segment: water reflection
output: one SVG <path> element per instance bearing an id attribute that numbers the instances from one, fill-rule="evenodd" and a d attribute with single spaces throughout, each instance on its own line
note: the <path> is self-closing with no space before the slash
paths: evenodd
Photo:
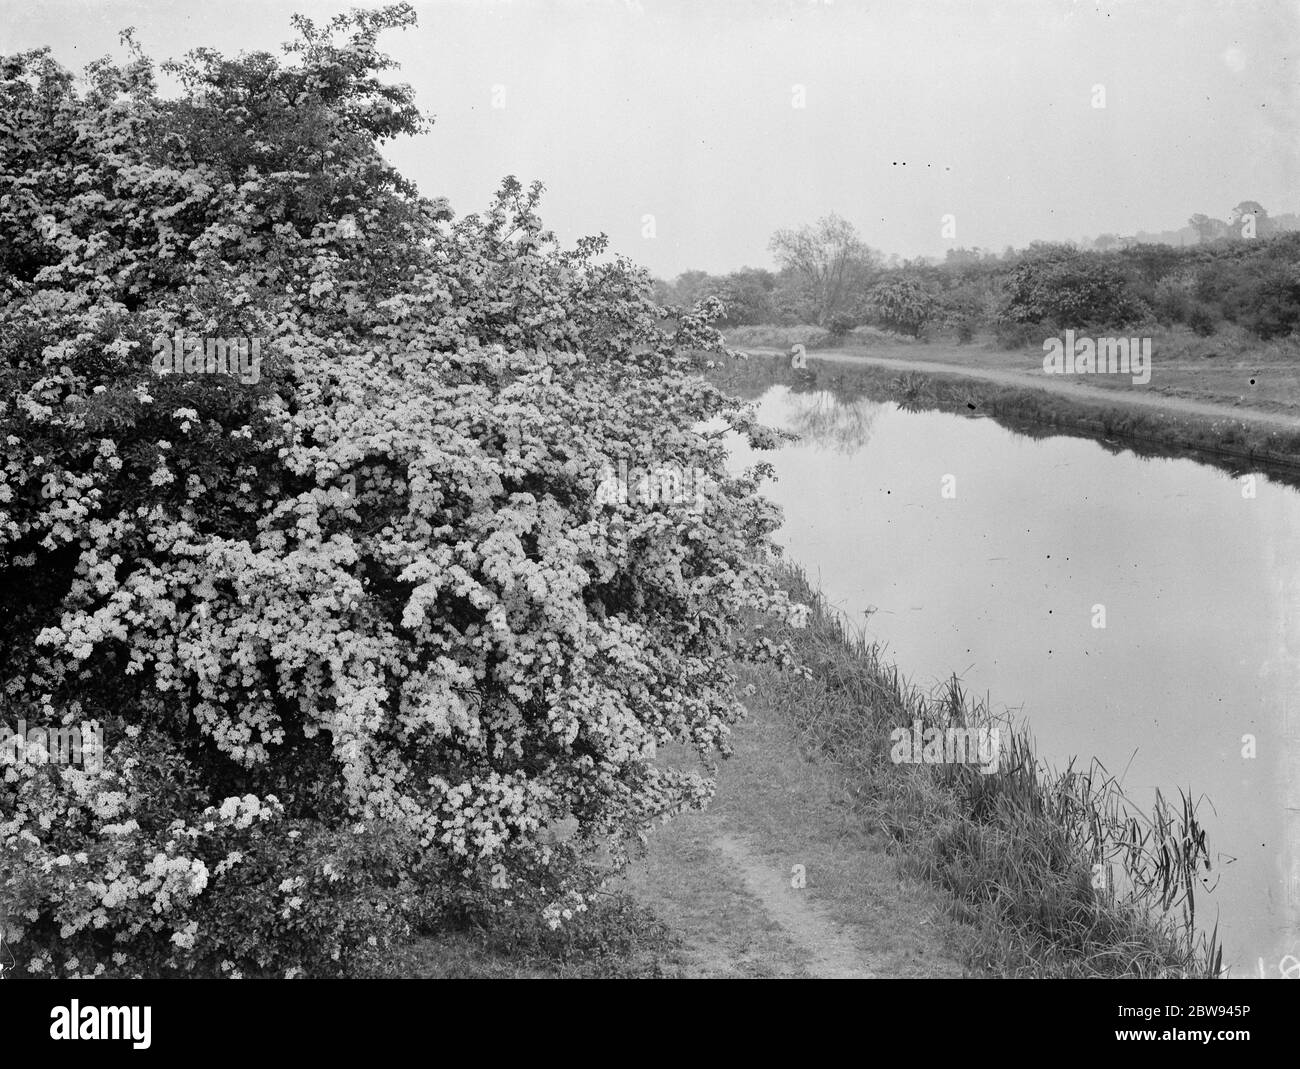
<path id="1" fill-rule="evenodd" d="M 994 706 L 1022 709 L 1043 756 L 1059 767 L 1073 756 L 1100 759 L 1139 804 L 1180 789 L 1213 801 L 1201 811 L 1215 858 L 1218 887 L 1197 909 L 1210 925 L 1218 912 L 1226 958 L 1236 973 L 1277 975 L 1285 956 L 1300 950 L 1300 492 L 1261 476 L 1252 498 L 1226 473 L 1186 459 L 1146 459 L 1078 437 L 1033 438 L 1011 433 L 990 419 L 964 419 L 940 412 L 908 413 L 895 405 L 773 386 L 758 401 L 762 421 L 805 434 L 804 442 L 757 455 L 736 442 L 732 454 L 737 467 L 767 460 L 778 476 L 768 492 L 784 509 L 787 523 L 778 536 L 830 598 L 858 622 L 873 605 L 867 633 L 885 643 L 904 672 L 923 686 L 957 671 L 969 691 L 990 695 Z"/>
<path id="2" fill-rule="evenodd" d="M 864 397 L 853 399 L 842 398 L 833 393 L 821 391 L 814 393 L 793 396 L 791 400 L 788 429 L 795 431 L 805 440 L 838 453 L 852 453 L 864 447 L 870 439 L 872 428 L 884 405 Z"/>
<path id="3" fill-rule="evenodd" d="M 1263 470 L 1274 481 L 1300 490 L 1300 467 L 1261 464 L 1230 453 L 1213 453 L 1174 449 L 1144 437 L 1099 437 L 1096 429 L 1044 425 L 1039 419 L 1000 412 L 996 415 L 985 411 L 978 393 L 960 380 L 939 379 L 915 372 L 900 373 L 866 364 L 857 367 L 829 364 L 793 370 L 783 358 L 771 358 L 725 366 L 710 373 L 710 378 L 728 393 L 746 400 L 756 401 L 776 386 L 803 397 L 827 392 L 845 403 L 854 403 L 864 397 L 917 413 L 934 411 L 993 420 L 1001 427 L 1034 440 L 1071 436 L 1081 438 L 1112 454 L 1177 459 L 1191 456 L 1199 462 L 1236 475 Z"/>

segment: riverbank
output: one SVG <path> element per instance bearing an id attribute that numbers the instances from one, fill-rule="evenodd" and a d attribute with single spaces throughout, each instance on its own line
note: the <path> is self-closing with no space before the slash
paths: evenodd
<path id="1" fill-rule="evenodd" d="M 1040 766 L 1028 737 L 965 695 L 956 677 L 940 693 L 926 694 L 904 681 L 897 667 L 882 660 L 879 647 L 850 632 L 798 568 L 785 574 L 791 594 L 813 607 L 809 624 L 803 632 L 779 628 L 769 638 L 790 640 L 808 674 L 774 680 L 772 696 L 808 751 L 833 764 L 851 787 L 859 819 L 888 833 L 902 875 L 921 879 L 949 895 L 956 952 L 969 972 L 975 975 L 1057 977 L 1156 976 L 1204 977 L 1218 974 L 1221 961 L 1215 938 L 1196 933 L 1196 881 L 1209 856 L 1193 810 L 1184 798 L 1143 815 L 1128 802 L 1116 784 L 1096 766 L 1053 772 Z M 996 731 L 996 761 L 925 760 L 897 763 L 899 733 L 914 734 L 919 726 L 945 734 L 951 727 Z"/>
<path id="2" fill-rule="evenodd" d="M 1194 814 L 1183 801 L 1144 815 L 1096 767 L 1053 773 L 1039 767 L 1028 739 L 968 699 L 955 679 L 938 695 L 911 688 L 874 647 L 849 631 L 797 568 L 784 572 L 788 589 L 813 609 L 806 629 L 764 628 L 769 638 L 791 642 L 804 673 L 745 667 L 737 679 L 751 715 L 736 731 L 736 753 L 720 770 L 718 796 L 707 811 L 680 815 L 651 836 L 646 856 L 615 881 L 607 900 L 568 932 L 547 933 L 527 917 L 495 930 L 454 933 L 412 947 L 403 976 L 857 976 L 1206 977 L 1218 974 L 1221 962 L 1214 938 L 1196 934 L 1194 887 L 1209 854 Z M 909 736 L 920 731 L 996 727 L 996 760 L 895 762 L 900 729 Z M 691 763 L 691 752 L 676 746 L 658 756 L 663 764 Z"/>
<path id="3" fill-rule="evenodd" d="M 753 350 L 747 360 L 711 370 L 710 377 L 731 392 L 753 399 L 775 384 L 799 391 L 825 390 L 841 396 L 866 396 L 912 409 L 931 409 L 991 418 L 1015 431 L 1032 436 L 1060 434 L 1094 438 L 1111 448 L 1125 446 L 1142 455 L 1194 454 L 1198 459 L 1239 475 L 1262 470 L 1291 485 L 1300 485 L 1300 423 L 1285 413 L 1256 410 L 1233 411 L 1213 404 L 1117 389 L 1104 390 L 1066 382 L 1059 377 L 1033 376 L 994 369 L 958 368 L 941 362 L 898 359 L 865 353 L 833 350 L 808 351 L 805 367 L 792 367 L 789 354 Z"/>
<path id="4" fill-rule="evenodd" d="M 423 977 L 784 978 L 910 978 L 963 976 L 956 923 L 944 893 L 900 872 L 888 833 L 859 813 L 854 785 L 843 768 L 805 745 L 783 701 L 775 699 L 779 678 L 774 670 L 738 664 L 738 690 L 750 713 L 733 734 L 734 754 L 719 768 L 717 793 L 707 810 L 681 814 L 651 834 L 645 854 L 615 878 L 591 910 L 557 933 L 548 930 L 537 918 L 515 915 L 415 942 L 394 966 L 395 975 Z M 693 750 L 677 745 L 659 749 L 658 764 L 697 767 Z"/>
<path id="5" fill-rule="evenodd" d="M 718 797 L 706 812 L 683 814 L 652 835 L 647 856 L 630 868 L 586 919 L 564 933 L 543 932 L 525 917 L 496 929 L 445 936 L 413 959 L 408 975 L 709 976 L 1211 976 L 1221 974 L 1219 947 L 1196 924 L 1197 891 L 1209 854 L 1195 814 L 1183 798 L 1139 813 L 1097 765 L 1057 774 L 1040 768 L 1028 740 L 968 700 L 956 678 L 943 693 L 921 693 L 843 624 L 797 570 L 787 576 L 791 593 L 815 607 L 809 628 L 768 636 L 788 640 L 809 672 L 799 677 L 745 668 L 739 676 L 752 715 L 736 732 L 736 756 L 721 766 Z M 855 367 L 810 351 L 807 369 L 792 369 L 787 355 L 759 355 L 716 370 L 714 377 L 742 396 L 756 397 L 773 385 L 890 397 L 902 405 L 990 416 L 1027 434 L 1075 433 L 1096 438 L 1075 398 L 1055 399 L 1042 390 L 905 372 L 852 357 Z M 894 730 L 913 736 L 920 729 L 998 728 L 998 767 L 991 772 L 961 761 L 894 763 Z M 1151 454 L 1178 450 L 1164 422 L 1149 441 L 1102 442 Z M 1099 428 L 1116 439 L 1115 413 L 1102 406 Z M 674 748 L 659 757 L 669 763 L 691 759 Z"/>
<path id="6" fill-rule="evenodd" d="M 944 335 L 919 340 L 863 326 L 837 338 L 818 328 L 737 327 L 725 331 L 729 345 L 736 349 L 787 353 L 795 342 L 804 344 L 809 358 L 852 359 L 861 357 L 917 364 L 921 370 L 947 366 L 966 376 L 980 376 L 1061 391 L 1082 387 L 1087 392 L 1174 408 L 1205 405 L 1242 418 L 1273 417 L 1300 427 L 1300 337 L 1262 341 L 1240 327 L 1223 323 L 1215 334 L 1205 338 L 1180 327 L 1158 327 L 1149 333 L 1138 331 L 1151 340 L 1150 380 L 1134 382 L 1131 374 L 1044 374 L 1042 342 L 1010 347 L 985 334 L 963 343 Z M 1045 327 L 1038 336 L 1052 335 Z"/>

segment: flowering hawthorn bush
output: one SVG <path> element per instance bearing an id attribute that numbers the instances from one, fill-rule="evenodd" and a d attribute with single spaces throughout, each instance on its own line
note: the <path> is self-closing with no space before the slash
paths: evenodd
<path id="1" fill-rule="evenodd" d="M 563 250 L 536 214 L 540 192 L 508 178 L 487 212 L 455 219 L 445 201 L 425 199 L 383 161 L 378 145 L 425 128 L 407 87 L 382 82 L 378 32 L 415 20 L 404 4 L 315 24 L 301 17 L 286 59 L 196 51 L 164 66 L 184 87 L 175 100 L 158 97 L 153 66 L 126 33 L 128 63 L 94 62 L 80 84 L 41 50 L 0 59 L 0 685 L 4 716 L 39 725 L 100 723 L 106 740 L 102 768 L 6 765 L 0 785 L 0 913 L 21 971 L 38 974 L 349 974 L 379 969 L 390 941 L 476 902 L 538 909 L 555 924 L 581 910 L 595 878 L 578 861 L 587 844 L 608 841 L 617 855 L 653 822 L 708 799 L 708 775 L 658 767 L 648 759 L 668 739 L 691 743 L 710 766 L 743 709 L 732 694 L 731 658 L 790 662 L 785 646 L 738 637 L 751 612 L 801 620 L 762 563 L 780 513 L 756 492 L 763 470 L 729 477 L 721 437 L 730 428 L 770 445 L 771 433 L 691 371 L 691 350 L 720 350 L 715 305 L 663 312 L 651 303 L 649 277 L 590 238 Z M 155 376 L 152 345 L 177 334 L 263 339 L 258 382 L 193 369 Z M 705 471 L 704 501 L 596 502 L 602 471 L 623 462 Z M 545 830 L 575 817 L 579 834 L 562 844 Z"/>

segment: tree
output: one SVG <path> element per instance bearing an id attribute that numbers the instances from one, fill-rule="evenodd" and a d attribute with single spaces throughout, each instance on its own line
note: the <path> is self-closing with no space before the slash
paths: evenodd
<path id="1" fill-rule="evenodd" d="M 938 300 L 917 277 L 892 273 L 873 287 L 868 296 L 868 302 L 878 322 L 887 328 L 904 332 L 913 336 L 919 336 L 922 330 L 935 316 L 939 308 Z"/>
<path id="2" fill-rule="evenodd" d="M 1234 239 L 1269 236 L 1272 230 L 1267 210 L 1256 201 L 1247 200 L 1241 202 L 1232 209 L 1228 226 L 1228 236 Z"/>
<path id="3" fill-rule="evenodd" d="M 1171 273 L 1183 260 L 1183 254 L 1175 247 L 1163 244 L 1136 243 L 1125 248 L 1119 256 L 1120 262 L 1131 266 L 1134 272 L 1149 289 L 1153 289 L 1163 278 Z"/>
<path id="4" fill-rule="evenodd" d="M 1227 225 L 1220 220 L 1212 218 L 1202 213 L 1196 213 L 1188 220 L 1189 224 L 1195 231 L 1200 244 L 1207 244 L 1226 236 Z"/>
<path id="5" fill-rule="evenodd" d="M 678 275 L 672 286 L 673 300 L 680 306 L 688 308 L 707 296 L 714 295 L 719 286 L 718 279 L 701 270 L 691 270 Z"/>
<path id="6" fill-rule="evenodd" d="M 775 317 L 773 295 L 777 282 L 776 276 L 770 271 L 754 268 L 743 268 L 722 278 L 718 290 L 726 311 L 721 324 L 729 326 L 771 324 Z"/>
<path id="7" fill-rule="evenodd" d="M 816 325 L 825 326 L 834 314 L 843 311 L 850 297 L 850 283 L 855 270 L 874 263 L 878 257 L 861 240 L 851 223 L 833 213 L 812 224 L 795 230 L 783 229 L 773 233 L 769 246 L 781 268 L 796 277 L 809 295 Z"/>
<path id="8" fill-rule="evenodd" d="M 167 66 L 181 84 L 175 99 L 159 98 L 152 63 L 134 47 L 123 67 L 103 59 L 90 67 L 84 91 L 41 50 L 0 58 L 0 699 L 6 720 L 35 728 L 102 725 L 105 744 L 97 768 L 7 767 L 0 778 L 0 899 L 6 936 L 24 970 L 48 975 L 350 973 L 382 970 L 395 941 L 456 911 L 495 909 L 505 899 L 559 924 L 586 905 L 599 877 L 581 864 L 583 848 L 606 841 L 617 858 L 651 824 L 709 797 L 708 774 L 654 767 L 648 758 L 658 742 L 692 744 L 704 762 L 727 752 L 729 727 L 744 713 L 732 690 L 734 658 L 788 662 L 789 647 L 747 638 L 740 626 L 754 608 L 799 623 L 763 561 L 779 514 L 758 496 L 758 475 L 727 473 L 723 445 L 698 427 L 717 422 L 761 448 L 776 441 L 751 412 L 692 374 L 690 350 L 720 348 L 714 301 L 682 316 L 670 330 L 643 270 L 606 258 L 602 239 L 562 249 L 538 216 L 541 189 L 509 178 L 484 212 L 455 218 L 444 199 L 426 199 L 379 152 L 388 139 L 425 128 L 409 90 L 376 77 L 392 63 L 374 48 L 381 30 L 412 25 L 406 4 L 351 13 L 321 27 L 295 16 L 300 37 L 283 63 L 264 53 L 230 59 L 205 48 Z M 619 463 L 699 472 L 694 499 L 602 502 L 607 473 Z M 159 373 L 156 359 L 174 340 L 259 340 L 265 353 L 259 375 L 244 381 L 178 344 L 183 360 Z M 571 815 L 579 832 L 570 843 L 548 843 L 538 834 Z"/>
<path id="9" fill-rule="evenodd" d="M 1013 323 L 1048 323 L 1071 327 L 1122 325 L 1141 319 L 1150 309 L 1131 292 L 1125 274 L 1109 260 L 1062 245 L 1035 242 L 1028 253 L 1009 273 L 1001 317 Z"/>

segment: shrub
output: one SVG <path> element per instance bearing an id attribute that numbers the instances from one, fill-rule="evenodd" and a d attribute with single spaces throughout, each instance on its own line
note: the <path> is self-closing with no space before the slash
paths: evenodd
<path id="1" fill-rule="evenodd" d="M 1262 340 L 1285 337 L 1300 327 L 1300 264 L 1273 260 L 1261 265 L 1251 280 L 1255 283 L 1251 291 L 1237 300 L 1237 321 Z"/>
<path id="2" fill-rule="evenodd" d="M 1161 324 L 1166 326 L 1176 323 L 1189 322 L 1195 303 L 1191 293 L 1191 283 L 1186 279 L 1164 278 L 1155 286 L 1151 303 L 1153 313 Z"/>
<path id="3" fill-rule="evenodd" d="M 1187 318 L 1188 324 L 1195 333 L 1203 338 L 1213 335 L 1216 329 L 1216 320 L 1212 313 L 1204 307 L 1197 306 L 1192 309 Z"/>
<path id="4" fill-rule="evenodd" d="M 33 726 L 98 721 L 106 738 L 100 769 L 16 765 L 0 781 L 0 900 L 9 906 L 4 934 L 24 970 L 58 974 L 370 972 L 384 944 L 469 903 L 509 900 L 561 924 L 589 895 L 591 876 L 572 860 L 593 840 L 608 841 L 615 856 L 652 822 L 704 801 L 713 786 L 706 774 L 661 771 L 647 761 L 656 743 L 682 739 L 711 762 L 743 710 L 732 695 L 732 658 L 786 662 L 786 647 L 734 635 L 749 612 L 801 619 L 761 561 L 780 512 L 757 496 L 757 476 L 730 477 L 721 444 L 695 428 L 717 419 L 762 447 L 775 441 L 747 408 L 690 373 L 688 349 L 721 349 L 710 300 L 666 325 L 645 274 L 589 238 L 564 251 L 536 214 L 542 189 L 507 179 L 487 212 L 454 220 L 444 199 L 426 200 L 382 160 L 378 145 L 424 126 L 407 87 L 382 84 L 378 32 L 414 21 L 406 4 L 336 18 L 325 29 L 296 16 L 295 62 L 201 51 L 167 67 L 184 89 L 175 101 L 156 97 L 153 65 L 134 48 L 128 64 L 92 63 L 84 92 L 41 50 L 0 59 L 0 387 L 0 695 Z M 176 335 L 260 339 L 266 351 L 258 382 L 197 370 L 153 374 L 154 350 Z M 695 501 L 602 501 L 602 484 L 619 461 L 705 473 Z M 548 843 L 542 830 L 571 816 L 580 830 L 570 843 Z"/>
<path id="5" fill-rule="evenodd" d="M 1196 300 L 1208 309 L 1216 310 L 1222 319 L 1239 324 L 1257 337 L 1266 340 L 1284 337 L 1300 326 L 1300 234 L 1285 234 L 1265 240 L 1236 242 L 1216 248 L 1214 254 L 1206 256 L 1197 273 L 1195 292 Z"/>
<path id="6" fill-rule="evenodd" d="M 719 321 L 723 326 L 756 325 L 771 322 L 775 314 L 772 293 L 775 286 L 775 276 L 766 271 L 748 268 L 730 274 L 720 281 L 719 293 L 726 310 L 725 318 Z"/>
<path id="7" fill-rule="evenodd" d="M 1081 328 L 1087 326 L 1121 326 L 1144 319 L 1150 310 L 1128 291 L 1125 276 L 1118 268 L 1096 256 L 1064 247 L 1048 246 L 1029 255 L 1012 269 L 1006 283 L 1006 296 L 1000 317 L 1014 323 L 1053 323 Z"/>
<path id="8" fill-rule="evenodd" d="M 941 299 L 941 320 L 946 327 L 955 331 L 958 341 L 964 344 L 972 341 L 983 320 L 985 307 L 988 297 L 988 287 L 974 281 L 962 280 L 946 289 Z"/>
<path id="9" fill-rule="evenodd" d="M 937 299 L 928 291 L 920 280 L 906 275 L 888 276 L 873 287 L 868 294 L 868 304 L 878 322 L 887 328 L 901 331 L 914 337 L 919 336 L 923 328 L 934 319 L 939 307 Z"/>
<path id="10" fill-rule="evenodd" d="M 841 342 L 857 325 L 853 318 L 844 314 L 835 314 L 830 320 L 827 326 L 827 331 L 832 342 L 837 343 Z"/>
<path id="11" fill-rule="evenodd" d="M 845 340 L 848 345 L 867 347 L 881 343 L 890 344 L 911 344 L 915 339 L 908 335 L 900 334 L 870 325 L 863 325 L 853 329 Z"/>
<path id="12" fill-rule="evenodd" d="M 1046 336 L 1043 324 L 1000 321 L 995 326 L 995 337 L 1000 347 L 1010 350 L 1019 349 L 1028 346 L 1040 346 Z"/>

